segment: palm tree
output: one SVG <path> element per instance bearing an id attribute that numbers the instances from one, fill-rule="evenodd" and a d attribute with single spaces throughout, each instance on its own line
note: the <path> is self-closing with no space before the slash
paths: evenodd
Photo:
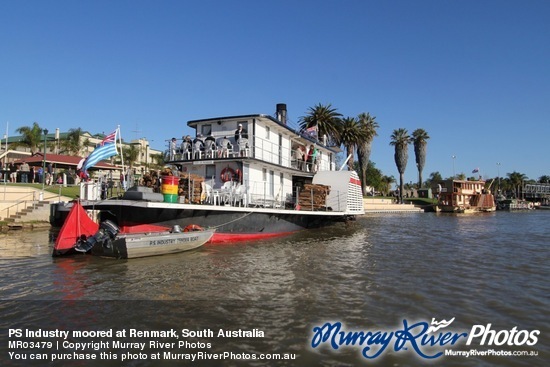
<path id="1" fill-rule="evenodd" d="M 520 198 L 520 189 L 523 185 L 523 181 L 527 180 L 527 176 L 518 172 L 515 171 L 511 173 L 507 173 L 507 175 L 509 179 L 511 184 L 515 190 L 516 194 L 516 198 Z"/>
<path id="2" fill-rule="evenodd" d="M 152 162 L 151 166 L 158 169 L 159 168 L 161 168 L 164 164 L 164 158 L 165 158 L 164 154 L 160 153 L 161 154 L 155 154 L 151 155 Z"/>
<path id="3" fill-rule="evenodd" d="M 462 181 L 466 180 L 466 174 L 463 172 L 457 174 L 451 178 L 450 179 L 458 180 L 462 180 Z"/>
<path id="4" fill-rule="evenodd" d="M 139 146 L 134 144 L 132 144 L 127 147 L 126 147 L 122 150 L 122 154 L 124 159 L 124 162 L 132 169 L 133 165 L 137 160 L 139 156 L 141 150 Z"/>
<path id="5" fill-rule="evenodd" d="M 366 194 L 366 176 L 367 168 L 370 158 L 373 138 L 378 135 L 376 130 L 379 126 L 377 122 L 375 121 L 376 117 L 370 115 L 368 112 L 359 114 L 357 119 L 361 129 L 366 133 L 366 139 L 361 142 L 357 143 L 357 155 L 358 159 L 360 176 L 362 185 L 362 190 L 364 197 Z"/>
<path id="6" fill-rule="evenodd" d="M 43 129 L 39 125 L 36 121 L 31 127 L 26 126 L 20 127 L 15 131 L 22 135 L 22 141 L 12 143 L 12 145 L 15 149 L 18 146 L 24 146 L 30 148 L 31 153 L 34 154 L 38 152 L 40 144 L 42 140 Z"/>
<path id="7" fill-rule="evenodd" d="M 391 189 L 391 186 L 394 181 L 395 183 L 395 179 L 393 176 L 389 176 L 383 175 L 385 176 L 382 176 L 380 184 L 380 190 L 383 194 L 384 196 L 388 196 Z"/>
<path id="8" fill-rule="evenodd" d="M 423 183 L 422 174 L 423 169 L 425 164 L 426 156 L 427 144 L 427 140 L 430 138 L 427 133 L 424 129 L 419 128 L 412 132 L 412 139 L 414 146 L 415 155 L 418 172 L 419 181 L 418 182 L 418 188 L 421 188 Z"/>
<path id="9" fill-rule="evenodd" d="M 443 181 L 443 177 L 441 175 L 439 171 L 435 171 L 437 172 L 432 172 L 429 176 L 428 180 L 426 182 L 426 186 L 430 187 L 435 185 L 442 181 Z"/>
<path id="10" fill-rule="evenodd" d="M 357 119 L 351 117 L 347 117 L 343 119 L 339 127 L 337 143 L 344 145 L 346 151 L 349 158 L 347 164 L 349 170 L 353 170 L 354 164 L 354 152 L 356 147 L 362 142 L 366 139 L 366 133 L 360 126 Z"/>
<path id="11" fill-rule="evenodd" d="M 325 106 L 319 104 L 314 107 L 310 107 L 307 115 L 300 118 L 299 122 L 301 131 L 311 127 L 317 126 L 318 134 L 319 137 L 326 135 L 331 143 L 335 143 L 339 140 L 338 136 L 341 114 L 337 112 L 337 109 L 333 108 L 330 103 Z"/>
<path id="12" fill-rule="evenodd" d="M 403 128 L 400 128 L 393 131 L 390 144 L 395 147 L 394 159 L 399 173 L 400 184 L 399 199 L 400 203 L 403 203 L 404 181 L 404 174 L 406 167 L 408 159 L 408 146 L 411 141 L 411 137 L 409 135 L 407 130 Z"/>
<path id="13" fill-rule="evenodd" d="M 72 128 L 68 131 L 66 139 L 61 142 L 61 146 L 63 151 L 71 155 L 80 155 L 81 150 L 89 144 L 89 139 L 85 139 L 81 144 L 80 138 L 83 134 L 83 130 L 80 128 Z"/>

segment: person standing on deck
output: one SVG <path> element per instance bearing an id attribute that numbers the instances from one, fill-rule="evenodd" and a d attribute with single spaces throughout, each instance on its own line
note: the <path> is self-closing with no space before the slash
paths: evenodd
<path id="1" fill-rule="evenodd" d="M 312 172 L 315 170 L 316 161 L 318 153 L 317 149 L 315 148 L 313 144 L 311 144 L 307 155 L 307 167 L 311 173 Z"/>
<path id="2" fill-rule="evenodd" d="M 237 130 L 235 132 L 235 141 L 238 146 L 238 143 L 241 138 L 249 139 L 248 138 L 247 130 L 243 128 L 241 122 L 240 124 L 239 122 Z"/>
<path id="3" fill-rule="evenodd" d="M 298 146 L 295 152 L 295 155 L 297 163 L 297 168 L 298 170 L 302 170 L 304 169 L 305 157 L 305 152 L 303 146 L 299 145 L 301 146 Z"/>
<path id="4" fill-rule="evenodd" d="M 175 137 L 171 139 L 170 146 L 170 159 L 171 161 L 175 159 L 176 155 L 177 145 L 177 141 Z"/>

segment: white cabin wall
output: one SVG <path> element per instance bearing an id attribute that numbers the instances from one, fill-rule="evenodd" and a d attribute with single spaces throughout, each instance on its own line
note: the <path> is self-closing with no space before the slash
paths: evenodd
<path id="1" fill-rule="evenodd" d="M 283 131 L 282 134 L 282 157 L 283 165 L 286 167 L 290 167 L 292 159 L 291 140 L 290 136 L 287 132 Z"/>

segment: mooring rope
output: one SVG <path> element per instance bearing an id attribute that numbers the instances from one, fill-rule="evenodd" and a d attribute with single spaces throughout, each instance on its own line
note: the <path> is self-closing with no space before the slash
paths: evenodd
<path id="1" fill-rule="evenodd" d="M 230 221 L 217 226 L 209 227 L 210 228 L 216 229 L 220 227 L 222 227 L 237 221 L 241 220 L 250 215 L 254 213 L 255 212 L 249 212 L 247 213 L 241 217 Z"/>

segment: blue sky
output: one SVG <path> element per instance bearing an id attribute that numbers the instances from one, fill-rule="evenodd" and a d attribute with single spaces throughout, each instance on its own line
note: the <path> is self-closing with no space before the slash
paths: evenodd
<path id="1" fill-rule="evenodd" d="M 445 177 L 462 172 L 469 175 L 475 167 L 489 177 L 516 171 L 534 179 L 549 174 L 550 105 L 550 2 L 545 0 L 509 1 L 505 0 L 329 1 L 325 0 L 273 1 L 12 1 L 0 0 L 0 132 L 9 121 L 9 134 L 14 136 L 16 128 L 37 122 L 50 130 L 80 127 L 92 133 L 109 132 L 120 124 L 124 140 L 147 137 L 154 148 L 163 149 L 165 139 L 190 133 L 187 120 L 242 114 L 273 114 L 277 103 L 287 103 L 290 124 L 295 126 L 310 106 L 329 103 L 346 117 L 369 111 L 380 125 L 370 158 L 383 173 L 399 178 L 389 141 L 393 130 L 424 128 L 430 136 L 424 177 L 437 170 Z M 418 180 L 412 145 L 405 177 L 406 182 Z"/>

